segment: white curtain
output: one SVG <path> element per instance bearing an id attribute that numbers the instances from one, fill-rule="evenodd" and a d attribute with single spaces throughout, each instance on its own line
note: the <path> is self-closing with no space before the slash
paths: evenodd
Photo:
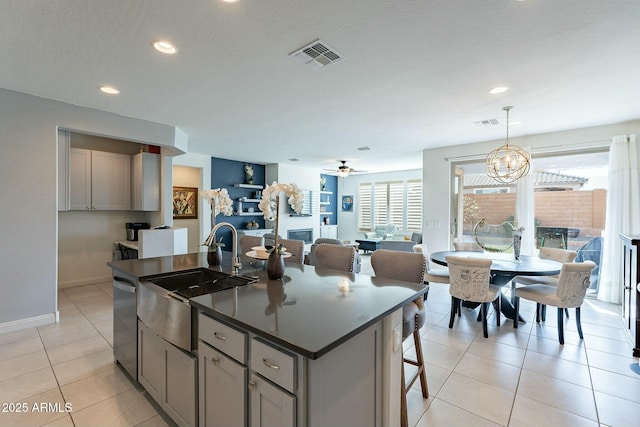
<path id="1" fill-rule="evenodd" d="M 534 191 L 535 177 L 532 163 L 530 172 L 524 177 L 518 180 L 516 188 L 516 211 L 517 227 L 524 227 L 522 239 L 521 250 L 521 255 L 535 255 L 535 229 L 534 225 L 535 209 Z M 530 147 L 523 147 L 523 149 L 530 153 Z"/>
<path id="2" fill-rule="evenodd" d="M 609 155 L 609 186 L 606 203 L 606 217 L 598 299 L 604 301 L 618 304 L 622 302 L 622 245 L 619 237 L 620 233 L 640 234 L 640 187 L 638 177 L 638 161 L 635 135 L 613 137 Z"/>

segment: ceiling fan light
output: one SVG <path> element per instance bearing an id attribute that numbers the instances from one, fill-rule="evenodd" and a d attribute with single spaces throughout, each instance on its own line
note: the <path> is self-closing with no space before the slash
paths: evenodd
<path id="1" fill-rule="evenodd" d="M 343 178 L 348 176 L 349 175 L 349 171 L 345 169 L 342 169 L 338 171 L 338 176 Z"/>

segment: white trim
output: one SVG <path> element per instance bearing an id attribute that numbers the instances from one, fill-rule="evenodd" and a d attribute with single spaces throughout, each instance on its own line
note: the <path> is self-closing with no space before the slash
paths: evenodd
<path id="1" fill-rule="evenodd" d="M 59 322 L 59 312 L 55 310 L 55 312 L 43 315 L 7 322 L 0 324 L 0 335 L 3 334 L 17 331 L 50 324 Z"/>

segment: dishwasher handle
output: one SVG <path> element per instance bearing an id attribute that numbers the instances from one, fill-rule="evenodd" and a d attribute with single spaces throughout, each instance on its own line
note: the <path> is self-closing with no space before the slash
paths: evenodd
<path id="1" fill-rule="evenodd" d="M 136 292 L 136 286 L 129 281 L 125 279 L 118 277 L 114 277 L 113 283 L 114 287 L 120 290 L 131 293 L 135 294 Z"/>

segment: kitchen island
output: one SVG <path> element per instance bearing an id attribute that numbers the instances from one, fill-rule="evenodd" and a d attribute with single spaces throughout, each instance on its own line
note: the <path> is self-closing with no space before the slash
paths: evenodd
<path id="1" fill-rule="evenodd" d="M 197 386 L 199 402 L 199 425 L 271 425 L 314 426 L 339 425 L 388 426 L 400 424 L 400 372 L 402 368 L 401 307 L 425 290 L 419 285 L 361 275 L 287 264 L 284 279 L 276 281 L 267 280 L 263 262 L 243 257 L 239 274 L 255 279 L 254 283 L 192 298 L 188 301 L 194 311 L 194 347 L 191 353 L 197 356 Z M 206 252 L 175 256 L 111 262 L 115 276 L 134 277 L 138 282 L 155 275 L 197 268 L 207 268 Z M 210 268 L 231 272 L 230 259 L 225 258 L 223 265 Z M 145 375 L 139 364 L 138 380 Z M 138 338 L 138 359 L 142 352 Z"/>

